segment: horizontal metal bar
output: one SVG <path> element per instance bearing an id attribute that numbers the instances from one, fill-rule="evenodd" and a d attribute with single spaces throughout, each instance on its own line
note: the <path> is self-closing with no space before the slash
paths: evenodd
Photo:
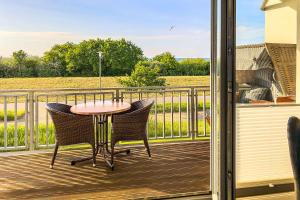
<path id="1" fill-rule="evenodd" d="M 9 146 L 7 147 L 0 147 L 0 154 L 1 152 L 1 151 L 6 152 L 8 150 L 24 150 L 28 148 L 25 146 L 19 146 L 15 147 L 13 146 Z"/>
<path id="2" fill-rule="evenodd" d="M 0 97 L 27 97 L 27 94 L 0 94 Z"/>
<path id="3" fill-rule="evenodd" d="M 54 96 L 62 96 L 77 95 L 86 95 L 101 94 L 113 94 L 113 92 L 82 92 L 78 93 L 52 93 L 54 94 L 50 93 L 51 94 L 47 93 L 39 94 L 35 95 L 38 97 L 49 96 L 47 97 Z"/>
<path id="4" fill-rule="evenodd" d="M 178 92 L 189 92 L 189 90 L 141 90 L 137 91 L 125 91 L 121 93 L 126 94 L 141 93 L 139 92 L 146 93 L 159 93 L 163 92 L 167 93 Z"/>
<path id="5" fill-rule="evenodd" d="M 210 86 L 148 86 L 144 87 L 115 87 L 105 88 L 101 88 L 102 92 L 104 90 L 131 90 L 144 89 L 142 90 L 149 89 L 170 89 L 191 88 L 201 88 L 209 91 L 210 90 Z M 59 88 L 55 89 L 16 89 L 10 90 L 4 89 L 6 90 L 0 90 L 0 93 L 3 93 L 8 92 L 6 93 L 15 92 L 49 92 L 68 91 L 98 91 L 101 89 L 97 88 Z"/>

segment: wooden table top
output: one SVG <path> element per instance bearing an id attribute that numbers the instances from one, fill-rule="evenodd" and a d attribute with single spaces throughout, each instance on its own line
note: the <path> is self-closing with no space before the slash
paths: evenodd
<path id="1" fill-rule="evenodd" d="M 130 104 L 126 102 L 106 101 L 99 101 L 95 102 L 89 102 L 75 105 L 71 107 L 71 112 L 82 115 L 95 115 L 110 114 L 114 114 L 126 111 L 130 109 L 131 107 L 131 105 Z"/>

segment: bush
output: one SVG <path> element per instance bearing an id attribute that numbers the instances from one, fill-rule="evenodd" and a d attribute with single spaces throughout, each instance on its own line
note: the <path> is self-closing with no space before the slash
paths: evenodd
<path id="1" fill-rule="evenodd" d="M 14 120 L 15 116 L 15 114 L 14 110 L 7 110 L 7 120 L 10 121 Z M 25 114 L 25 111 L 24 110 L 21 110 L 17 111 L 17 119 L 18 119 L 22 118 Z M 3 121 L 4 119 L 4 111 L 0 111 L 0 121 Z"/>
<path id="2" fill-rule="evenodd" d="M 0 78 L 6 78 L 15 77 L 15 75 L 17 76 L 17 74 L 15 74 L 17 72 L 17 69 L 14 68 L 9 66 L 2 63 L 0 63 Z"/>
<path id="3" fill-rule="evenodd" d="M 124 78 L 119 79 L 120 84 L 127 87 L 135 87 L 154 86 L 165 86 L 165 79 L 159 77 L 159 73 L 160 69 L 159 68 L 154 62 L 145 61 L 141 61 L 136 64 L 136 65 L 130 76 L 128 76 Z"/>
<path id="4" fill-rule="evenodd" d="M 177 69 L 177 75 L 195 75 L 200 76 L 209 75 L 210 73 L 210 62 L 205 60 L 201 58 L 190 58 L 188 59 L 184 59 L 180 61 Z"/>
<path id="5" fill-rule="evenodd" d="M 156 112 L 159 113 L 163 113 L 163 111 L 170 113 L 173 108 L 173 112 L 179 112 L 180 109 L 182 113 L 183 112 L 186 112 L 188 104 L 186 103 L 173 103 L 173 107 L 172 109 L 172 104 L 168 102 L 169 103 L 165 103 L 165 107 L 163 104 L 159 103 L 156 105 Z M 202 111 L 203 109 L 203 101 L 199 101 L 201 102 L 198 102 L 198 106 L 197 107 L 198 111 Z M 208 111 L 210 108 L 210 102 L 208 101 L 205 106 Z M 151 113 L 154 113 L 155 111 L 153 108 L 151 111 Z"/>
<path id="6" fill-rule="evenodd" d="M 200 76 L 209 75 L 210 69 L 210 62 L 205 60 L 201 58 L 190 58 L 184 59 L 178 62 L 175 58 L 175 56 L 168 52 L 165 52 L 154 57 L 151 61 L 155 62 L 156 64 L 160 69 L 160 75 L 165 76 Z"/>
<path id="7" fill-rule="evenodd" d="M 153 61 L 157 61 L 160 68 L 160 74 L 164 76 L 168 76 L 177 75 L 178 63 L 174 55 L 173 56 L 170 52 L 166 52 L 161 54 L 160 54 L 156 56 L 151 60 Z"/>

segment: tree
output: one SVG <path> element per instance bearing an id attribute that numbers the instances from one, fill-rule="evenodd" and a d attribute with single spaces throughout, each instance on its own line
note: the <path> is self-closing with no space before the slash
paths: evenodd
<path id="1" fill-rule="evenodd" d="M 16 64 L 18 65 L 22 65 L 24 64 L 26 59 L 28 55 L 27 54 L 24 50 L 21 50 L 13 52 L 13 58 Z"/>
<path id="2" fill-rule="evenodd" d="M 71 74 L 92 75 L 98 75 L 99 69 L 99 61 L 98 52 L 101 51 L 103 56 L 102 59 L 102 75 L 122 75 L 129 74 L 132 70 L 137 62 L 143 59 L 143 53 L 141 49 L 129 41 L 124 40 L 126 39 L 117 40 L 107 39 L 108 40 L 94 39 L 90 40 L 83 41 L 76 45 L 74 49 L 68 53 L 66 57 L 67 63 L 67 69 Z"/>
<path id="3" fill-rule="evenodd" d="M 28 55 L 27 54 L 24 50 L 21 50 L 13 52 L 13 57 L 14 61 L 16 64 L 17 67 L 18 65 L 19 75 L 21 75 L 21 69 L 23 65 L 24 67 L 24 64 Z"/>
<path id="4" fill-rule="evenodd" d="M 138 62 L 139 61 L 143 60 L 143 51 L 138 47 L 131 42 L 124 39 L 118 40 L 107 39 L 104 43 L 103 47 L 101 50 L 104 54 L 103 62 L 104 68 L 104 74 L 107 75 L 121 75 L 130 74 L 134 67 Z"/>
<path id="5" fill-rule="evenodd" d="M 176 75 L 176 70 L 178 66 L 178 63 L 174 55 L 173 55 L 169 52 L 164 52 L 164 53 L 157 55 L 151 60 L 155 61 L 158 61 L 160 64 L 160 70 L 162 75 Z"/>
<path id="6" fill-rule="evenodd" d="M 76 45 L 75 46 L 72 50 L 67 53 L 66 57 L 67 67 L 67 71 L 72 74 L 75 75 L 90 75 L 88 76 L 94 75 L 92 76 L 98 75 L 98 68 L 99 62 L 98 53 L 101 49 L 101 46 L 103 46 L 103 40 L 97 39 L 91 39 L 89 40 L 85 40 Z"/>
<path id="7" fill-rule="evenodd" d="M 124 78 L 119 79 L 119 81 L 123 86 L 130 87 L 134 87 L 153 86 L 165 86 L 165 79 L 159 77 L 159 68 L 154 61 L 139 61 L 135 66 L 135 67 L 130 76 L 127 76 Z"/>
<path id="8" fill-rule="evenodd" d="M 40 58 L 36 57 L 30 57 L 25 60 L 25 64 L 24 64 L 26 68 L 27 73 L 26 75 L 30 77 L 38 77 L 39 73 L 38 75 L 38 68 L 40 60 Z"/>
<path id="9" fill-rule="evenodd" d="M 56 70 L 57 75 L 62 76 L 68 75 L 67 74 L 67 62 L 66 58 L 68 53 L 73 50 L 75 46 L 73 43 L 67 42 L 67 43 L 59 45 L 60 44 L 55 45 L 48 51 L 44 53 L 43 60 L 44 61 L 46 65 L 49 65 L 55 72 Z"/>

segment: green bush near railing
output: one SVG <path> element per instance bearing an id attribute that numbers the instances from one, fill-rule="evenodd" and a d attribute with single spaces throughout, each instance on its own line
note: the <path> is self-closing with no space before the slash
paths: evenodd
<path id="1" fill-rule="evenodd" d="M 7 110 L 7 120 L 10 121 L 14 120 L 15 118 L 15 111 L 13 110 Z M 17 111 L 17 119 L 19 119 L 23 117 L 24 117 L 25 113 L 25 110 L 21 110 Z M 0 111 L 0 121 L 4 121 L 4 111 Z"/>
<path id="2" fill-rule="evenodd" d="M 24 146 L 25 144 L 25 126 L 23 125 L 19 125 L 17 129 L 17 138 L 18 146 Z M 14 146 L 14 140 L 15 142 L 14 136 L 15 132 L 15 128 L 13 124 L 9 124 L 7 127 L 7 145 L 10 146 Z M 3 147 L 4 145 L 4 126 L 2 123 L 0 126 L 0 147 Z"/>
<path id="3" fill-rule="evenodd" d="M 155 120 L 149 120 L 148 127 L 148 132 L 149 138 L 155 138 L 155 132 L 157 129 L 157 137 L 163 137 L 163 122 L 159 121 L 155 127 Z M 46 124 L 39 124 L 38 129 L 38 137 L 39 145 L 43 145 L 47 144 L 47 128 Z M 17 138 L 18 146 L 25 146 L 25 125 L 19 125 L 17 129 Z M 9 124 L 7 127 L 7 146 L 14 146 L 14 140 L 15 128 L 13 124 Z M 54 127 L 52 123 L 48 123 L 48 144 L 55 144 L 55 138 Z M 174 121 L 173 126 L 173 136 L 175 137 L 180 135 L 180 124 L 178 121 Z M 188 131 L 187 122 L 183 121 L 181 124 L 181 137 L 188 136 Z M 171 127 L 171 122 L 167 121 L 165 124 L 165 137 L 171 137 L 172 128 Z M 2 123 L 0 126 L 0 147 L 4 147 L 4 126 Z M 198 120 L 198 135 L 204 135 L 203 128 L 204 124 L 202 120 Z M 206 129 L 207 137 L 210 133 L 210 127 L 207 123 Z M 109 136 L 110 134 L 110 129 L 109 130 Z M 110 127 L 110 123 L 109 126 Z"/>
<path id="4" fill-rule="evenodd" d="M 163 113 L 164 110 L 166 113 L 170 113 L 173 108 L 173 112 L 179 112 L 179 107 L 181 111 L 182 112 L 186 112 L 188 104 L 184 102 L 178 103 L 179 102 L 173 103 L 173 107 L 172 108 L 172 103 L 166 102 L 164 107 L 162 103 L 158 103 L 156 106 L 156 112 L 159 113 Z M 198 111 L 202 111 L 203 110 L 204 102 L 200 101 L 197 106 Z M 207 101 L 205 105 L 205 107 L 207 110 L 210 109 L 210 101 Z M 154 113 L 155 111 L 155 105 L 154 105 L 151 111 L 151 113 Z"/>

